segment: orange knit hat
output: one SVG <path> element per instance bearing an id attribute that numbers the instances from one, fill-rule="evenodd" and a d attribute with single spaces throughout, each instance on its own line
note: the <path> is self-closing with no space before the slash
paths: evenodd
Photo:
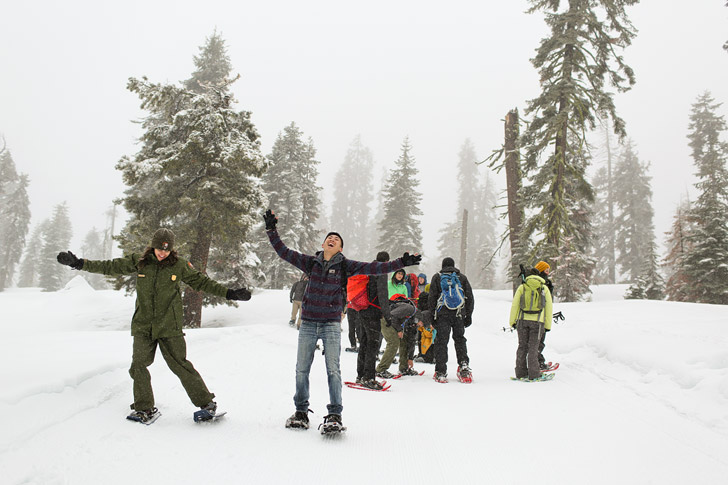
<path id="1" fill-rule="evenodd" d="M 545 272 L 543 271 L 550 269 L 550 265 L 544 261 L 539 261 L 534 267 L 537 271 L 541 272 Z"/>

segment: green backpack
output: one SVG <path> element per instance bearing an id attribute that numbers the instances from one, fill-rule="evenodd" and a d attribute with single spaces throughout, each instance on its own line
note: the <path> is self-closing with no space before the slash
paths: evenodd
<path id="1" fill-rule="evenodd" d="M 537 289 L 532 288 L 525 282 L 523 283 L 524 289 L 521 295 L 519 307 L 523 314 L 540 314 L 543 310 L 545 306 L 544 285 L 540 280 Z M 534 280 L 530 278 L 526 279 L 530 281 Z"/>

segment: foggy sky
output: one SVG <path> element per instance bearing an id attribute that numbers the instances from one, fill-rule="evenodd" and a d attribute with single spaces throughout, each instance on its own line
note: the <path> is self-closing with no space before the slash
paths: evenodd
<path id="1" fill-rule="evenodd" d="M 525 15 L 526 0 L 433 2 L 429 1 L 371 1 L 363 3 L 312 0 L 252 2 L 129 1 L 121 6 L 104 2 L 13 2 L 3 8 L 0 25 L 0 128 L 20 172 L 29 174 L 33 226 L 50 216 L 54 205 L 67 200 L 77 249 L 90 227 L 104 228 L 111 200 L 122 195 L 124 186 L 114 164 L 124 155 L 134 156 L 141 127 L 131 121 L 144 117 L 138 98 L 124 88 L 129 77 L 147 76 L 151 81 L 175 83 L 188 78 L 194 69 L 193 57 L 215 29 L 224 37 L 235 73 L 242 77 L 233 87 L 238 110 L 251 110 L 267 156 L 278 133 L 293 120 L 315 144 L 327 210 L 332 197 L 332 178 L 356 134 L 371 149 L 378 167 L 374 175 L 377 187 L 384 168 L 394 166 L 403 138 L 408 135 L 420 174 L 423 197 L 425 253 L 435 256 L 438 231 L 451 216 L 437 205 L 437 189 L 455 189 L 457 156 L 464 139 L 470 138 L 482 160 L 503 142 L 503 116 L 513 107 L 524 113 L 527 101 L 539 95 L 538 75 L 529 60 L 548 31 L 540 14 Z M 691 104 L 707 89 L 718 102 L 728 102 L 728 55 L 721 47 L 728 38 L 728 8 L 719 0 L 646 0 L 627 11 L 639 34 L 624 52 L 625 61 L 636 71 L 637 83 L 631 91 L 616 97 L 616 105 L 641 160 L 650 162 L 658 244 L 662 244 L 680 197 L 690 193 L 695 198 L 692 161 L 686 139 Z M 493 175 L 502 186 L 504 175 Z M 728 115 L 727 104 L 718 113 Z"/>

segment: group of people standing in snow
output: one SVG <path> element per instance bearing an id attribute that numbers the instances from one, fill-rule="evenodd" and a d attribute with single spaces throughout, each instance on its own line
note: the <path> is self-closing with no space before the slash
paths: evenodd
<path id="1" fill-rule="evenodd" d="M 382 388 L 375 378 L 393 376 L 388 370 L 398 349 L 400 354 L 399 370 L 402 375 L 417 374 L 413 367 L 415 341 L 422 336 L 434 343 L 434 359 L 426 339 L 420 350 L 421 357 L 435 360 L 435 381 L 447 382 L 448 343 L 452 332 L 458 364 L 458 378 L 468 383 L 471 376 L 464 329 L 472 323 L 474 304 L 472 289 L 465 275 L 459 272 L 452 258 L 444 258 L 441 271 L 434 275 L 429 285 L 424 273 L 410 279 L 404 268 L 419 264 L 422 256 L 406 252 L 392 261 L 387 251 L 380 251 L 372 263 L 348 259 L 343 255 L 344 239 L 339 233 L 329 231 L 316 255 L 307 255 L 288 248 L 278 236 L 276 215 L 269 209 L 264 215 L 265 227 L 271 245 L 279 256 L 303 272 L 300 283 L 291 289 L 291 299 L 294 304 L 290 324 L 299 328 L 294 399 L 295 412 L 286 422 L 286 428 L 309 428 L 309 375 L 318 341 L 322 341 L 328 378 L 329 402 L 322 426 L 324 432 L 343 430 L 342 417 L 342 382 L 340 368 L 341 338 L 341 322 L 347 308 L 346 287 L 350 277 L 368 275 L 366 308 L 348 310 L 349 319 L 359 340 L 357 367 L 357 383 L 373 389 Z M 109 275 L 137 274 L 137 300 L 131 328 L 133 339 L 132 363 L 129 372 L 133 380 L 134 401 L 129 419 L 149 424 L 160 415 L 155 405 L 148 366 L 153 362 L 157 346 L 171 370 L 178 376 L 192 403 L 201 409 L 195 413 L 195 420 L 215 419 L 217 404 L 200 375 L 186 357 L 186 345 L 182 328 L 182 305 L 180 281 L 195 289 L 232 300 L 249 300 L 252 294 L 246 288 L 230 289 L 214 281 L 178 255 L 175 249 L 175 235 L 170 229 L 162 228 L 154 233 L 149 247 L 141 254 L 131 254 L 114 260 L 94 261 L 78 258 L 70 251 L 59 253 L 57 261 L 74 269 Z M 538 370 L 533 351 L 543 344 L 542 328 L 550 329 L 551 309 L 551 293 L 546 287 L 544 311 L 539 315 L 523 311 L 518 292 L 514 301 L 515 315 L 511 311 L 511 326 L 517 326 L 519 337 L 516 374 L 532 376 Z M 382 336 L 387 343 L 378 367 L 376 363 Z M 543 273 L 526 276 L 523 288 L 536 278 L 544 282 Z"/>

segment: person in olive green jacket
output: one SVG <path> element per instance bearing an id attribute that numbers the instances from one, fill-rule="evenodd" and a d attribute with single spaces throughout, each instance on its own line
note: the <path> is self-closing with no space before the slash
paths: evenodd
<path id="1" fill-rule="evenodd" d="M 247 289 L 230 290 L 194 269 L 191 263 L 179 257 L 174 249 L 174 232 L 163 227 L 154 233 L 151 244 L 142 255 L 136 253 L 112 260 L 94 261 L 77 258 L 71 251 L 58 253 L 57 261 L 74 269 L 109 275 L 136 274 L 136 303 L 131 325 L 133 340 L 132 363 L 129 372 L 133 380 L 134 401 L 129 419 L 149 424 L 158 418 L 160 414 L 155 405 L 150 375 L 147 367 L 152 364 L 158 345 L 169 368 L 177 375 L 193 404 L 205 411 L 203 419 L 209 419 L 214 416 L 217 406 L 213 400 L 215 395 L 208 390 L 202 378 L 186 357 L 186 344 L 183 331 L 183 309 L 180 285 L 181 281 L 194 289 L 232 300 L 249 300 L 251 295 Z"/>
<path id="2" fill-rule="evenodd" d="M 538 358 L 538 349 L 542 333 L 551 328 L 553 310 L 551 293 L 543 278 L 537 275 L 531 275 L 526 277 L 524 282 L 518 288 L 513 298 L 509 321 L 510 327 L 517 329 L 519 342 L 516 357 L 516 365 L 515 369 L 516 377 L 520 379 L 525 378 L 532 380 L 539 378 L 541 374 Z"/>

